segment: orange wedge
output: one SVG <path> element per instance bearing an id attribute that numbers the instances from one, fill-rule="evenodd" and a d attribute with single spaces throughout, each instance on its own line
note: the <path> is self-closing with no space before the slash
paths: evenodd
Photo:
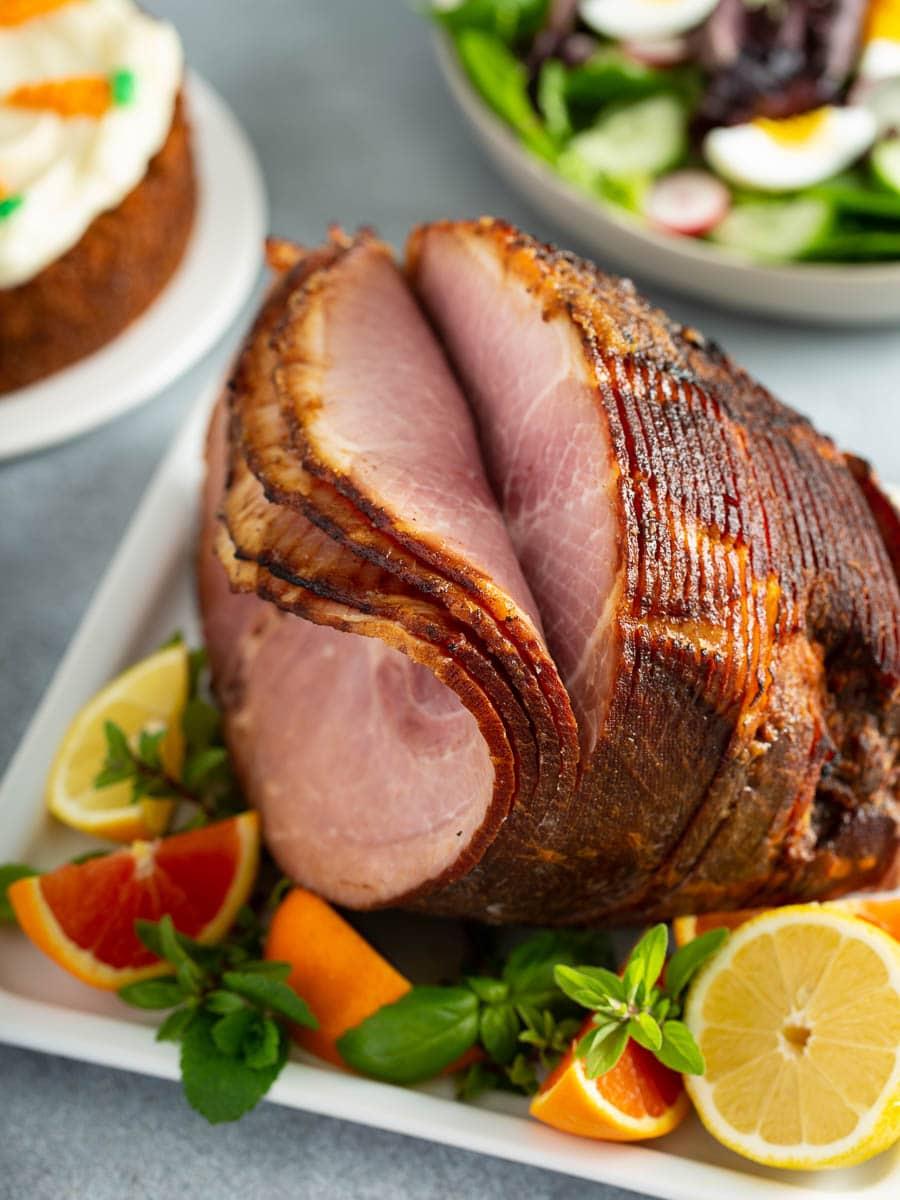
<path id="1" fill-rule="evenodd" d="M 0 5 L 0 27 L 9 27 L 22 24 L 45 15 L 72 2 L 72 0 L 1 0 Z"/>
<path id="2" fill-rule="evenodd" d="M 593 1139 L 616 1141 L 633 1141 L 659 1137 L 673 1130 L 688 1114 L 689 1104 L 681 1076 L 663 1065 L 649 1052 L 630 1040 L 617 1064 L 609 1071 L 593 1080 L 586 1078 L 584 1062 L 573 1053 L 576 1041 L 592 1028 L 590 1017 L 585 1023 L 567 1055 L 547 1078 L 529 1106 L 531 1114 L 539 1120 L 562 1131 Z"/>
<path id="3" fill-rule="evenodd" d="M 259 824 L 256 812 L 247 812 L 228 820 L 152 842 L 137 841 L 132 847 L 12 883 L 7 893 L 20 926 L 35 945 L 67 971 L 94 987 L 112 990 L 136 981 L 171 972 L 170 964 L 159 961 L 138 939 L 133 928 L 136 919 L 156 921 L 168 913 L 178 931 L 207 944 L 223 938 L 253 888 L 259 862 Z"/>
<path id="4" fill-rule="evenodd" d="M 854 915 L 882 929 L 896 939 L 900 941 L 900 896 L 889 895 L 885 896 L 873 896 L 856 897 L 827 902 L 820 906 L 825 909 Z M 673 929 L 676 945 L 682 946 L 708 930 L 721 927 L 735 929 L 767 910 L 761 909 L 747 909 L 730 912 L 716 912 L 694 916 L 684 916 L 674 919 Z"/>
<path id="5" fill-rule="evenodd" d="M 347 1066 L 334 1044 L 339 1037 L 383 1006 L 394 1002 L 411 989 L 411 982 L 398 972 L 327 903 L 309 891 L 297 887 L 288 894 L 277 909 L 269 930 L 265 953 L 267 959 L 291 963 L 292 971 L 287 981 L 306 1001 L 320 1023 L 316 1030 L 297 1026 L 293 1032 L 295 1040 L 309 1052 L 340 1066 Z"/>

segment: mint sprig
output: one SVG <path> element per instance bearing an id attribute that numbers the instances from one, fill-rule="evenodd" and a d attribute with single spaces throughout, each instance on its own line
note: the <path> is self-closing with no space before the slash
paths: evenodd
<path id="1" fill-rule="evenodd" d="M 136 1007 L 153 1010 L 172 1009 L 157 1031 L 157 1040 L 180 1042 L 182 1086 L 188 1103 L 212 1123 L 236 1120 L 264 1097 L 286 1062 L 289 1044 L 289 1023 L 316 1029 L 318 1022 L 306 1004 L 286 982 L 291 966 L 252 957 L 259 952 L 261 928 L 246 914 L 236 937 L 215 946 L 203 945 L 177 932 L 169 915 L 156 922 L 136 921 L 135 930 L 144 945 L 174 968 L 174 975 L 127 985 L 119 990 L 120 999 Z"/>
<path id="2" fill-rule="evenodd" d="M 661 980 L 669 936 L 663 923 L 650 928 L 632 950 L 621 976 L 599 967 L 558 964 L 554 973 L 557 985 L 572 1001 L 593 1011 L 592 1028 L 577 1042 L 576 1053 L 584 1059 L 586 1076 L 593 1079 L 615 1067 L 630 1039 L 655 1055 L 663 1064 L 680 1073 L 703 1075 L 705 1067 L 703 1056 L 688 1028 L 680 1019 L 685 990 L 698 969 L 721 947 L 728 935 L 726 928 L 708 931 L 674 953 Z"/>
<path id="3" fill-rule="evenodd" d="M 221 713 L 208 696 L 207 659 L 205 649 L 189 651 L 188 662 L 189 677 L 188 698 L 180 720 L 185 746 L 184 762 L 179 778 L 169 774 L 162 759 L 162 748 L 168 733 L 168 727 L 142 731 L 134 744 L 116 722 L 105 721 L 106 757 L 94 781 L 94 787 L 101 788 L 124 782 L 131 783 L 131 799 L 134 804 L 146 797 L 174 798 L 194 808 L 195 813 L 186 827 L 193 827 L 234 815 L 246 808 L 231 767 L 228 751 L 224 741 Z M 182 642 L 182 636 L 176 633 L 161 648 Z"/>

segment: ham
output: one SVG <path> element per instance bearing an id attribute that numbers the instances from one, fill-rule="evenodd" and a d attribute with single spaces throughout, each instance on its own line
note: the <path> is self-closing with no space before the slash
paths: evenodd
<path id="1" fill-rule="evenodd" d="M 368 231 L 309 252 L 278 246 L 279 277 L 252 330 L 210 429 L 199 567 L 201 611 L 230 745 L 248 797 L 261 811 L 269 847 L 292 878 L 353 908 L 399 905 L 441 914 L 544 923 L 616 922 L 830 895 L 875 882 L 891 867 L 899 841 L 900 611 L 896 517 L 865 464 L 845 456 L 698 335 L 649 308 L 630 287 L 495 220 L 428 224 L 412 232 L 403 274 L 386 246 Z"/>

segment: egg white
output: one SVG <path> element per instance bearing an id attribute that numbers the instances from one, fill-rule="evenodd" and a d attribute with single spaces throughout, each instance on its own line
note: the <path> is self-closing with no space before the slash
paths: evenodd
<path id="1" fill-rule="evenodd" d="M 861 57 L 858 70 L 861 78 L 878 81 L 894 77 L 900 77 L 900 41 L 886 38 L 876 38 L 867 44 Z"/>
<path id="2" fill-rule="evenodd" d="M 719 0 L 581 0 L 579 11 L 582 20 L 598 33 L 611 38 L 636 40 L 669 38 L 685 32 L 701 24 L 716 8 Z"/>
<path id="3" fill-rule="evenodd" d="M 762 128 L 752 123 L 712 129 L 703 142 L 703 154 L 716 172 L 737 185 L 769 192 L 791 191 L 811 186 L 833 176 L 850 165 L 870 148 L 876 136 L 877 123 L 873 113 L 861 107 L 833 107 L 828 110 L 825 121 L 802 142 L 790 144 L 779 141 Z"/>

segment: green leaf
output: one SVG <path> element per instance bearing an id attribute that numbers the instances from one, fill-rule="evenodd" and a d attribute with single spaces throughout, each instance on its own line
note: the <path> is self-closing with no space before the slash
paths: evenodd
<path id="1" fill-rule="evenodd" d="M 717 928 L 703 933 L 676 951 L 667 965 L 665 979 L 665 992 L 672 1001 L 678 1001 L 690 981 L 701 966 L 720 949 L 729 936 L 727 928 Z"/>
<path id="2" fill-rule="evenodd" d="M 168 731 L 164 728 L 153 732 L 141 730 L 138 740 L 138 754 L 143 763 L 154 770 L 163 770 L 161 754 L 162 744 Z"/>
<path id="3" fill-rule="evenodd" d="M 192 1006 L 184 1006 L 173 1011 L 162 1023 L 157 1031 L 156 1036 L 156 1041 L 166 1041 L 177 1042 L 181 1040 L 186 1030 L 197 1015 L 197 1009 Z"/>
<path id="4" fill-rule="evenodd" d="M 628 1021 L 628 1033 L 640 1045 L 654 1053 L 659 1049 L 662 1043 L 662 1035 L 660 1027 L 655 1019 L 648 1012 L 638 1012 Z"/>
<path id="5" fill-rule="evenodd" d="M 544 62 L 539 75 L 537 86 L 537 95 L 538 105 L 543 115 L 548 133 L 556 141 L 562 143 L 570 137 L 573 131 L 566 98 L 566 80 L 567 72 L 562 62 L 556 59 L 549 59 Z"/>
<path id="6" fill-rule="evenodd" d="M 188 752 L 205 749 L 214 743 L 220 734 L 222 722 L 220 713 L 216 707 L 198 696 L 188 700 L 182 715 L 182 728 Z"/>
<path id="7" fill-rule="evenodd" d="M 479 1037 L 484 1048 L 492 1059 L 500 1064 L 505 1065 L 512 1061 L 516 1053 L 520 1024 L 514 1007 L 510 1004 L 486 1005 L 481 1014 L 479 1026 Z"/>
<path id="8" fill-rule="evenodd" d="M 534 35 L 544 23 L 550 0 L 460 0 L 452 5 L 432 5 L 432 14 L 438 22 L 451 31 L 456 31 L 467 28 L 482 29 L 494 33 L 508 44 Z"/>
<path id="9" fill-rule="evenodd" d="M 456 46 L 461 61 L 473 84 L 487 104 L 517 132 L 527 147 L 540 157 L 551 160 L 555 157 L 555 145 L 532 106 L 528 91 L 528 74 L 525 66 L 496 35 L 467 27 L 456 35 Z"/>
<path id="10" fill-rule="evenodd" d="M 246 1003 L 243 998 L 232 992 L 221 989 L 216 989 L 207 994 L 204 1000 L 204 1006 L 209 1012 L 220 1015 L 226 1015 L 246 1008 Z"/>
<path id="11" fill-rule="evenodd" d="M 475 993 L 478 998 L 487 1004 L 501 1004 L 506 1000 L 509 992 L 508 984 L 502 981 L 488 977 L 470 976 L 465 978 L 463 982 Z"/>
<path id="12" fill-rule="evenodd" d="M 182 773 L 182 780 L 186 788 L 193 793 L 202 792 L 216 772 L 220 771 L 229 764 L 228 750 L 223 747 L 209 747 L 197 751 L 186 758 Z"/>
<path id="13" fill-rule="evenodd" d="M 293 969 L 290 963 L 264 960 L 253 960 L 241 964 L 242 973 L 251 973 L 283 982 L 287 980 Z"/>
<path id="14" fill-rule="evenodd" d="M 20 879 L 32 877 L 40 873 L 26 864 L 16 863 L 8 863 L 0 866 L 0 924 L 7 923 L 16 923 L 16 918 L 7 894 L 8 888 L 15 882 Z"/>
<path id="15" fill-rule="evenodd" d="M 211 1033 L 215 1018 L 199 1012 L 183 1033 L 181 1055 L 181 1072 L 185 1096 L 193 1108 L 213 1124 L 236 1120 L 254 1107 L 270 1088 L 280 1072 L 287 1055 L 287 1043 L 283 1042 L 277 1061 L 266 1068 L 252 1068 L 241 1058 L 225 1054 L 217 1047 Z"/>
<path id="16" fill-rule="evenodd" d="M 144 1009 L 161 1009 L 172 1008 L 182 1003 L 186 997 L 184 989 L 177 980 L 169 978 L 160 978 L 141 981 L 124 986 L 118 989 L 119 998 L 129 1005 Z"/>
<path id="17" fill-rule="evenodd" d="M 242 1049 L 244 1060 L 248 1066 L 259 1069 L 268 1067 L 276 1062 L 280 1054 L 283 1034 L 282 1028 L 271 1018 L 261 1018 L 250 1028 L 245 1036 Z"/>
<path id="18" fill-rule="evenodd" d="M 208 654 L 204 646 L 189 651 L 188 658 L 189 684 L 188 691 L 189 698 L 193 699 L 197 697 L 199 690 L 201 678 L 208 665 Z"/>
<path id="19" fill-rule="evenodd" d="M 472 1064 L 465 1070 L 456 1075 L 456 1099 L 463 1101 L 472 1101 L 484 1093 L 497 1087 L 499 1077 L 496 1071 L 485 1062 L 477 1062 Z"/>
<path id="20" fill-rule="evenodd" d="M 468 987 L 415 987 L 394 1003 L 383 1007 L 338 1039 L 337 1048 L 348 1065 L 363 1073 L 385 1081 L 401 1084 L 417 1083 L 436 1075 L 476 1043 L 479 1030 L 479 1001 Z"/>
<path id="21" fill-rule="evenodd" d="M 226 971 L 223 975 L 223 983 L 229 989 L 260 1006 L 269 1008 L 285 1017 L 291 1022 L 313 1029 L 318 1028 L 318 1022 L 303 999 L 285 982 L 262 974 L 247 972 Z"/>
<path id="22" fill-rule="evenodd" d="M 627 1024 L 618 1024 L 612 1027 L 598 1030 L 585 1053 L 581 1055 L 580 1044 L 578 1053 L 585 1059 L 585 1073 L 589 1079 L 593 1079 L 611 1070 L 619 1060 L 627 1044 L 629 1037 Z"/>
<path id="23" fill-rule="evenodd" d="M 506 1076 L 513 1089 L 527 1095 L 533 1095 L 538 1089 L 538 1083 L 534 1065 L 528 1060 L 524 1054 L 518 1054 L 511 1065 L 506 1070 Z"/>
<path id="24" fill-rule="evenodd" d="M 192 958 L 185 947 L 185 942 L 190 943 L 178 934 L 170 917 L 167 913 L 160 921 L 155 923 L 139 919 L 135 921 L 135 932 L 142 944 L 158 957 L 172 964 L 176 969 L 179 981 L 187 992 L 196 992 L 204 982 L 204 971 Z"/>
<path id="25" fill-rule="evenodd" d="M 701 1051 L 687 1026 L 679 1021 L 669 1020 L 662 1027 L 662 1045 L 656 1052 L 657 1058 L 665 1065 L 676 1071 L 687 1074 L 703 1075 L 705 1071 L 705 1062 Z"/>
<path id="26" fill-rule="evenodd" d="M 593 933 L 543 931 L 521 942 L 509 955 L 503 970 L 503 978 L 509 985 L 512 998 L 517 1005 L 541 1010 L 565 1002 L 553 973 L 557 965 L 575 966 L 580 962 L 602 964 L 612 962 L 612 955 L 606 935 Z"/>
<path id="27" fill-rule="evenodd" d="M 554 976 L 559 987 L 567 996 L 584 1007 L 594 1009 L 611 1000 L 624 1002 L 625 998 L 624 982 L 613 972 L 601 967 L 572 967 L 559 964 L 555 969 Z"/>
<path id="28" fill-rule="evenodd" d="M 237 1057 L 241 1052 L 245 1038 L 251 1028 L 260 1018 L 257 1011 L 246 1006 L 224 1015 L 211 1026 L 211 1036 L 218 1050 L 231 1057 Z"/>
<path id="29" fill-rule="evenodd" d="M 623 974 L 623 981 L 627 998 L 632 1003 L 636 998 L 643 1001 L 656 984 L 665 961 L 668 944 L 668 930 L 666 925 L 660 923 L 648 929 L 632 950 Z"/>

